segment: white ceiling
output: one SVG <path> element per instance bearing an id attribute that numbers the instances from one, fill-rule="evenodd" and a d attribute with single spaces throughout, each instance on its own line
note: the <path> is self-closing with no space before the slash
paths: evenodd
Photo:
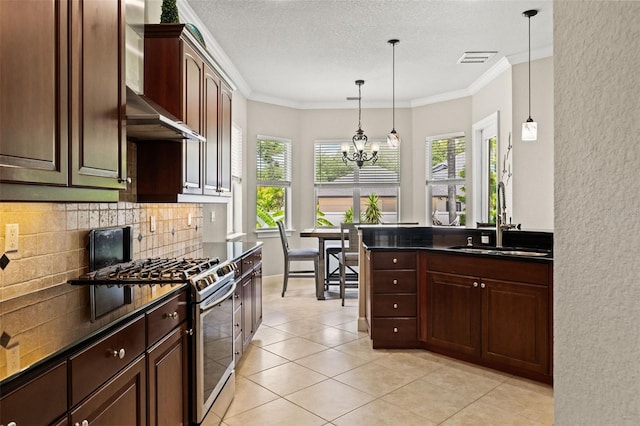
<path id="1" fill-rule="evenodd" d="M 502 0 L 477 0 L 457 1 L 435 0 L 185 0 L 206 29 L 207 47 L 214 56 L 224 58 L 220 61 L 238 87 L 248 98 L 301 108 L 353 108 L 355 101 L 347 101 L 346 96 L 358 96 L 357 79 L 365 80 L 362 90 L 362 107 L 390 107 L 392 96 L 392 46 L 386 42 L 393 37 L 399 39 L 395 53 L 395 94 L 397 107 L 425 104 L 437 99 L 455 98 L 469 93 L 495 69 L 525 61 L 528 56 L 528 23 L 522 12 L 529 9 L 539 9 L 538 15 L 531 19 L 531 38 L 532 58 L 551 55 L 552 45 L 552 1 Z M 493 50 L 499 52 L 484 64 L 457 64 L 464 51 Z"/>

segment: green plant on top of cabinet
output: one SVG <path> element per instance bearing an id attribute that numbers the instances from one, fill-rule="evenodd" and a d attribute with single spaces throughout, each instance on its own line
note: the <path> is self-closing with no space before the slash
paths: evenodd
<path id="1" fill-rule="evenodd" d="M 2 201 L 118 201 L 118 190 L 126 188 L 126 143 L 123 117 L 125 106 L 124 61 L 124 6 L 119 0 L 87 1 L 48 0 L 36 2 L 4 0 L 0 4 L 0 24 L 3 34 L 0 40 L 0 54 L 3 58 L 0 76 L 0 114 L 2 121 L 0 128 L 0 179 L 2 183 Z"/>
<path id="2" fill-rule="evenodd" d="M 209 61 L 209 55 L 185 28 L 184 24 L 150 24 L 145 26 L 145 82 L 144 91 L 146 95 L 197 132 L 207 138 L 205 143 L 192 142 L 142 141 L 137 143 L 137 192 L 139 201 L 165 202 L 186 201 L 199 201 L 193 197 L 215 195 L 230 191 L 231 179 L 231 119 L 232 91 L 218 74 Z"/>

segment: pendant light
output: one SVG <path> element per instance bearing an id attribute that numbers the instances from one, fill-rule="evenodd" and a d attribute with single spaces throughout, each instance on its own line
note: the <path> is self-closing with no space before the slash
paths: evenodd
<path id="1" fill-rule="evenodd" d="M 341 144 L 341 150 L 343 155 L 342 159 L 345 164 L 349 161 L 355 162 L 361 169 L 366 161 L 371 161 L 374 165 L 378 158 L 379 145 L 375 142 L 371 144 L 371 153 L 366 152 L 368 138 L 364 133 L 361 127 L 361 87 L 364 83 L 364 80 L 358 80 L 354 83 L 358 86 L 359 94 L 358 98 L 359 104 L 359 117 L 358 128 L 355 135 L 352 138 L 352 143 L 354 148 L 354 152 L 350 154 L 350 146 L 346 143 Z"/>
<path id="2" fill-rule="evenodd" d="M 393 47 L 393 59 L 392 66 L 393 64 L 392 85 L 393 90 L 392 95 L 392 99 L 393 105 L 392 109 L 393 119 L 393 128 L 387 136 L 387 144 L 392 148 L 396 148 L 400 146 L 400 136 L 396 130 L 396 44 L 400 43 L 400 40 L 393 38 L 387 42 Z"/>
<path id="3" fill-rule="evenodd" d="M 392 148 L 397 148 L 400 144 L 401 140 L 399 135 L 396 131 L 395 126 L 395 45 L 400 41 L 397 39 L 391 39 L 387 42 L 392 45 L 393 58 L 392 65 L 392 116 L 393 114 L 392 130 L 387 136 L 387 144 Z"/>
<path id="4" fill-rule="evenodd" d="M 523 16 L 528 18 L 529 28 L 529 44 L 528 51 L 529 55 L 528 60 L 528 71 L 529 77 L 528 88 L 529 100 L 528 98 L 529 106 L 529 115 L 526 121 L 522 125 L 522 141 L 537 141 L 537 123 L 532 119 L 531 114 L 531 39 L 530 22 L 532 17 L 537 15 L 538 11 L 534 9 L 523 12 Z"/>

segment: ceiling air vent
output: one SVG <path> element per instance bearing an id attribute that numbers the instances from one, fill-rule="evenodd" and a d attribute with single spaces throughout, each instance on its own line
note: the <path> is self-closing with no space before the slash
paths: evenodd
<path id="1" fill-rule="evenodd" d="M 480 64 L 485 63 L 498 52 L 496 51 L 468 51 L 464 52 L 460 59 L 456 62 L 464 64 L 467 63 L 476 64 Z"/>

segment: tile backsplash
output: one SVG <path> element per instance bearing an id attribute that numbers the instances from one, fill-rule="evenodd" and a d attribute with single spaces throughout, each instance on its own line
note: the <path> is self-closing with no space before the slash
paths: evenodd
<path id="1" fill-rule="evenodd" d="M 89 229 L 110 227 L 131 226 L 133 239 L 133 259 L 140 259 L 150 257 L 202 257 L 202 206 L 198 204 L 146 204 L 119 202 L 115 203 L 0 203 L 0 251 L 9 261 L 0 272 L 0 380 L 69 345 L 126 313 L 171 290 L 171 286 L 159 287 L 134 287 L 134 304 L 124 306 L 92 323 L 90 318 L 88 287 L 68 285 L 67 280 L 88 272 L 88 253 L 86 249 Z M 18 251 L 5 253 L 5 224 L 19 224 Z M 151 217 L 155 218 L 155 232 L 150 232 Z"/>

